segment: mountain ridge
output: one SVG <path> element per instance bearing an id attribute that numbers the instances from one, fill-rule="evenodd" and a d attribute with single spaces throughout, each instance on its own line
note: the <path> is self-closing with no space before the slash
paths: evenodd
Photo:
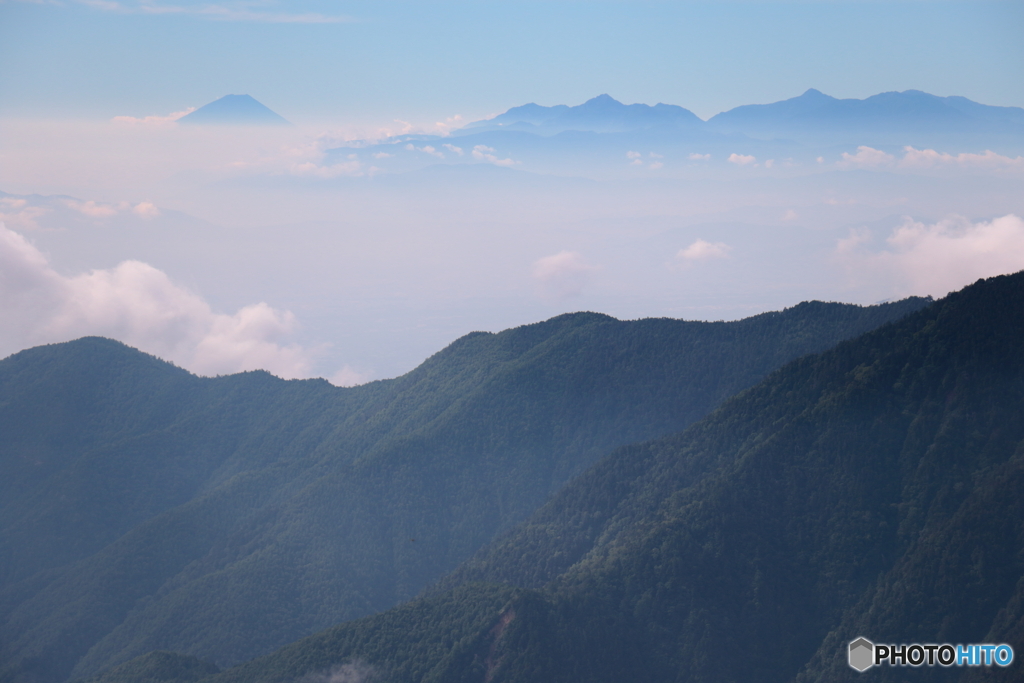
<path id="1" fill-rule="evenodd" d="M 326 163 L 343 163 L 356 148 L 372 155 L 388 173 L 397 174 L 424 167 L 424 163 L 480 167 L 495 164 L 548 174 L 593 177 L 651 177 L 673 177 L 737 167 L 730 159 L 786 160 L 796 168 L 825 170 L 819 160 L 869 147 L 894 156 L 906 152 L 908 147 L 951 154 L 999 154 L 1009 164 L 1024 152 L 1024 108 L 988 106 L 959 96 L 941 97 L 914 90 L 878 94 L 864 99 L 838 99 L 811 88 L 799 96 L 775 103 L 742 105 L 704 120 L 678 105 L 623 104 L 605 93 L 576 106 L 527 104 L 513 107 L 491 119 L 472 122 L 443 134 L 404 134 L 324 150 Z M 768 167 L 752 164 L 741 168 Z"/>
<path id="2" fill-rule="evenodd" d="M 813 302 L 731 323 L 693 323 L 663 319 L 621 321 L 599 314 L 569 314 L 506 332 L 467 334 L 405 376 L 343 390 L 320 380 L 284 381 L 260 372 L 200 379 L 111 341 L 97 339 L 30 350 L 0 361 L 0 425 L 8 437 L 0 447 L 11 495 L 0 508 L 0 681 L 53 681 L 88 675 L 151 650 L 176 650 L 226 665 L 247 659 L 338 621 L 385 609 L 414 596 L 504 529 L 525 518 L 561 485 L 616 445 L 676 431 L 783 362 L 919 309 L 928 302 L 920 299 L 872 307 Z"/>
<path id="3" fill-rule="evenodd" d="M 916 90 L 883 92 L 863 99 L 838 99 L 811 88 L 796 97 L 767 104 L 741 105 L 713 116 L 705 121 L 678 105 L 623 104 L 605 93 L 576 106 L 558 105 L 547 107 L 531 103 L 511 108 L 491 119 L 472 122 L 454 134 L 461 135 L 488 130 L 519 130 L 545 135 L 571 130 L 604 133 L 634 131 L 655 127 L 668 129 L 676 128 L 733 133 L 795 132 L 808 125 L 819 126 L 838 125 L 873 128 L 885 125 L 928 125 L 945 129 L 981 124 L 1002 127 L 1017 133 L 1024 132 L 1024 108 L 984 105 L 960 96 L 942 97 Z"/>
<path id="4" fill-rule="evenodd" d="M 211 683 L 278 683 L 358 660 L 373 681 L 550 681 L 672 680 L 687 683 L 736 680 L 839 682 L 857 678 L 846 662 L 846 644 L 860 636 L 884 643 L 1010 643 L 1018 652 L 1024 645 L 1024 561 L 1019 552 L 1024 536 L 1024 356 L 1018 340 L 1024 332 L 1024 272 L 980 281 L 907 317 L 823 352 L 794 360 L 679 434 L 618 449 L 561 490 L 553 500 L 478 556 L 475 570 L 451 575 L 448 583 L 395 610 L 338 626 L 207 679 Z M 1020 677 L 1014 667 L 882 667 L 870 673 L 879 680 L 1010 681 Z M 574 547 L 576 557 L 559 565 L 557 555 Z"/>
<path id="5" fill-rule="evenodd" d="M 512 108 L 491 119 L 473 122 L 460 131 L 477 131 L 481 129 L 521 130 L 541 134 L 553 134 L 569 130 L 597 132 L 617 132 L 656 127 L 660 128 L 691 127 L 703 123 L 696 115 L 680 106 L 659 103 L 653 106 L 642 104 L 625 105 L 605 93 L 576 106 L 558 105 L 547 107 L 531 103 Z"/>

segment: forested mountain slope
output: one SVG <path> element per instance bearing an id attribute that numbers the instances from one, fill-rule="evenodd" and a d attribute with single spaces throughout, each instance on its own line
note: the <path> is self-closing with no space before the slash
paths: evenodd
<path id="1" fill-rule="evenodd" d="M 667 320 L 620 321 L 598 314 L 573 314 L 503 332 L 469 334 L 400 378 L 343 390 L 318 380 L 284 382 L 262 372 L 203 379 L 109 340 L 93 338 L 28 350 L 0 361 L 0 616 L 0 680 L 48 683 L 84 676 L 152 650 L 167 649 L 208 658 L 222 666 L 243 661 L 342 620 L 376 612 L 408 599 L 546 501 L 562 485 L 615 446 L 678 431 L 781 364 L 915 311 L 928 302 L 918 299 L 872 307 L 810 303 L 728 324 Z"/>
<path id="2" fill-rule="evenodd" d="M 1007 643 L 1024 653 L 1024 337 L 1024 273 L 980 281 L 895 324 L 789 364 L 678 435 L 619 449 L 566 486 L 531 518 L 485 549 L 443 583 L 449 587 L 379 615 L 341 625 L 208 679 L 208 683 L 272 683 L 357 665 L 376 681 L 576 682 L 581 681 L 851 681 L 866 677 L 880 681 L 1020 681 L 1020 662 L 1007 667 L 884 667 L 859 675 L 846 662 L 846 644 L 860 636 L 882 643 Z"/>

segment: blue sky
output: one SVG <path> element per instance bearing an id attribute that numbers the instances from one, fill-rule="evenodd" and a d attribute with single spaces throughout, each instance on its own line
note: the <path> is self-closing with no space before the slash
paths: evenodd
<path id="1" fill-rule="evenodd" d="M 527 102 L 576 104 L 605 91 L 623 102 L 678 103 L 705 118 L 736 105 L 789 98 L 813 86 L 834 96 L 862 98 L 882 91 L 917 89 L 940 95 L 958 94 L 989 104 L 1024 106 L 1024 2 L 594 2 L 575 0 L 532 2 L 201 2 L 76 1 L 28 2 L 0 1 L 0 116 L 98 118 L 162 114 L 204 104 L 227 93 L 248 93 L 294 121 L 365 121 L 400 117 L 429 119 L 460 114 L 470 120 Z"/>

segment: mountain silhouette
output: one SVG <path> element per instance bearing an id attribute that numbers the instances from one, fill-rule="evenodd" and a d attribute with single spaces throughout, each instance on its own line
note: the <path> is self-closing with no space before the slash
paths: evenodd
<path id="1" fill-rule="evenodd" d="M 606 133 L 613 132 L 624 132 L 656 128 L 686 128 L 699 126 L 703 123 L 695 114 L 679 106 L 659 103 L 653 106 L 642 104 L 625 105 L 605 93 L 576 106 L 559 105 L 547 107 L 531 103 L 513 108 L 490 120 L 474 122 L 462 130 L 469 132 L 479 132 L 483 130 L 515 130 L 550 135 L 569 130 Z"/>
<path id="2" fill-rule="evenodd" d="M 813 88 L 798 97 L 769 104 L 744 105 L 721 113 L 708 120 L 708 126 L 717 131 L 761 136 L 777 134 L 784 135 L 810 130 L 891 130 L 900 131 L 925 129 L 931 131 L 965 132 L 980 128 L 993 132 L 1007 132 L 1024 133 L 1024 109 L 1013 107 L 999 107 L 979 104 L 963 97 L 941 97 L 915 90 L 882 93 L 863 99 L 836 99 Z"/>
<path id="3" fill-rule="evenodd" d="M 239 125 L 292 125 L 288 121 L 247 94 L 240 95 L 227 95 L 196 110 L 178 120 L 179 123 L 192 125 L 196 124 Z"/>
<path id="4" fill-rule="evenodd" d="M 171 650 L 230 666 L 337 623 L 378 612 L 410 599 L 505 530 L 529 517 L 555 491 L 617 446 L 678 432 L 789 360 L 826 348 L 920 309 L 929 302 L 910 299 L 871 307 L 813 302 L 727 324 L 659 319 L 623 321 L 595 313 L 570 314 L 496 334 L 474 333 L 461 338 L 405 376 L 352 388 L 333 387 L 322 380 L 283 381 L 261 371 L 204 379 L 109 339 L 91 338 L 27 350 L 0 362 L 0 683 L 54 683 L 82 678 L 153 650 Z"/>
<path id="5" fill-rule="evenodd" d="M 860 135 L 864 133 L 899 136 L 902 143 L 907 134 L 1010 136 L 1017 139 L 1024 135 L 1024 109 L 981 104 L 960 96 L 942 97 L 915 90 L 882 93 L 863 99 L 839 99 L 812 88 L 797 97 L 768 104 L 743 105 L 718 114 L 705 122 L 684 107 L 659 103 L 653 106 L 642 104 L 625 105 L 604 93 L 577 106 L 557 105 L 548 107 L 531 103 L 512 108 L 491 119 L 472 123 L 452 134 L 462 136 L 501 131 L 515 131 L 550 136 L 569 131 L 592 133 L 639 133 L 654 131 L 665 140 L 681 133 L 688 137 L 695 135 L 741 135 L 764 139 L 776 137 L 794 140 L 838 133 Z"/>
<path id="6" fill-rule="evenodd" d="M 1024 645 L 1024 506 L 1020 493 L 1024 484 L 1024 273 L 983 280 L 903 319 L 822 353 L 793 361 L 681 433 L 616 450 L 562 489 L 550 502 L 419 599 L 371 617 L 338 625 L 257 660 L 203 679 L 204 683 L 285 683 L 316 678 L 354 661 L 378 682 L 609 683 L 621 681 L 840 683 L 861 680 L 847 663 L 847 645 L 860 636 L 884 643 L 1008 643 L 1019 652 Z M 1017 663 L 1009 667 L 883 666 L 870 673 L 871 681 L 1020 681 Z"/>

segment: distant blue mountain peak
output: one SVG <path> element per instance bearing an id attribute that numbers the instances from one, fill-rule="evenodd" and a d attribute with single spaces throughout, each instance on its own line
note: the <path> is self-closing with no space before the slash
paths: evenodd
<path id="1" fill-rule="evenodd" d="M 574 109 L 616 108 L 627 106 L 624 105 L 607 94 L 601 94 L 573 108 Z"/>
<path id="2" fill-rule="evenodd" d="M 768 104 L 743 105 L 721 113 L 708 120 L 709 127 L 720 132 L 740 132 L 761 137 L 786 136 L 813 130 L 822 131 L 841 128 L 845 130 L 884 130 L 895 133 L 928 130 L 958 133 L 973 129 L 993 131 L 998 130 L 1018 135 L 1024 132 L 1024 109 L 1012 107 L 994 107 L 980 104 L 963 97 L 941 97 L 917 90 L 883 92 L 863 99 L 838 99 L 810 88 L 800 96 Z"/>
<path id="3" fill-rule="evenodd" d="M 179 119 L 178 122 L 184 124 L 249 125 L 292 125 L 288 121 L 247 94 L 236 95 L 232 94 L 223 97 L 202 107 Z"/>
<path id="4" fill-rule="evenodd" d="M 698 126 L 703 122 L 690 111 L 675 105 L 624 104 L 607 94 L 602 94 L 576 106 L 558 105 L 548 107 L 531 103 L 513 108 L 489 120 L 475 122 L 463 129 L 466 133 L 487 130 L 515 130 L 551 135 L 567 131 L 598 132 L 625 132 L 656 128 L 675 128 Z"/>
<path id="5" fill-rule="evenodd" d="M 792 99 L 801 99 L 813 101 L 815 100 L 822 101 L 828 101 L 836 99 L 814 88 L 810 88 L 797 98 Z"/>

